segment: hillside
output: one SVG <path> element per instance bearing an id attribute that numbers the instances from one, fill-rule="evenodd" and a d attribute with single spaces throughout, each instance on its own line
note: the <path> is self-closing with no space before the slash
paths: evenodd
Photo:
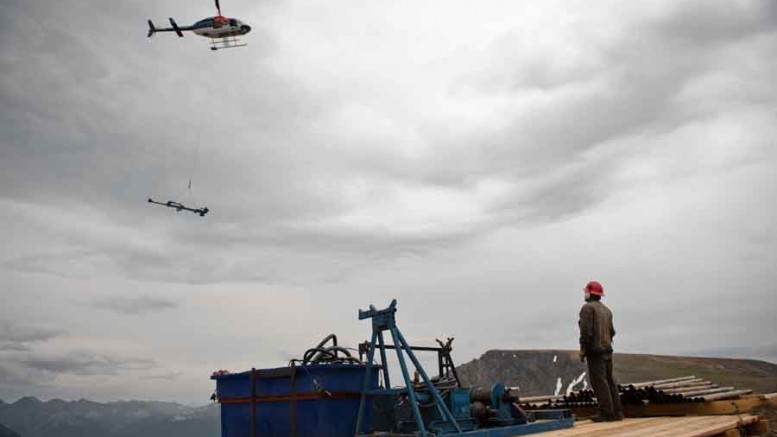
<path id="1" fill-rule="evenodd" d="M 1 424 L 0 425 L 0 437 L 20 437 L 19 434 L 18 434 L 11 430 Z"/>
<path id="2" fill-rule="evenodd" d="M 587 387 L 587 381 L 581 376 L 586 370 L 586 365 L 578 360 L 577 351 L 559 350 L 491 350 L 473 361 L 459 365 L 457 369 L 464 385 L 487 385 L 498 381 L 513 386 L 518 386 L 522 395 L 555 394 L 558 387 L 561 394 L 571 386 L 577 389 Z M 668 356 L 640 354 L 616 354 L 614 360 L 614 372 L 617 380 L 622 383 L 663 379 L 679 376 L 692 375 L 714 381 L 722 385 L 752 389 L 756 392 L 766 393 L 777 392 L 777 364 L 754 360 Z"/>
<path id="3" fill-rule="evenodd" d="M 134 401 L 101 403 L 83 400 L 69 402 L 57 399 L 44 402 L 32 397 L 25 397 L 13 403 L 0 404 L 0 422 L 22 437 L 209 437 L 220 434 L 219 409 L 215 404 L 204 407 L 189 407 L 174 403 Z M 0 436 L 6 436 L 0 427 Z"/>

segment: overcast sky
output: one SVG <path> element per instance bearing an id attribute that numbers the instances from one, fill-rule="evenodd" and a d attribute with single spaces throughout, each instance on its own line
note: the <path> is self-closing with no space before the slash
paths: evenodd
<path id="1" fill-rule="evenodd" d="M 245 47 L 211 53 L 204 37 L 161 34 L 146 38 L 148 17 L 161 26 L 172 16 L 182 25 L 215 14 L 210 0 L 38 2 L 7 0 L 0 13 L 0 397 L 9 402 L 25 395 L 102 400 L 155 399 L 204 404 L 214 385 L 207 379 L 213 370 L 282 366 L 332 331 L 350 346 L 369 337 L 370 325 L 357 320 L 357 309 L 399 300 L 399 325 L 411 342 L 428 345 L 436 338 L 455 336 L 454 360 L 465 363 L 490 349 L 576 348 L 581 288 L 589 279 L 601 280 L 616 320 L 616 351 L 673 354 L 730 355 L 777 360 L 777 1 L 589 1 L 223 0 L 223 12 L 253 26 Z M 206 218 L 146 204 L 148 197 L 212 209 Z"/>

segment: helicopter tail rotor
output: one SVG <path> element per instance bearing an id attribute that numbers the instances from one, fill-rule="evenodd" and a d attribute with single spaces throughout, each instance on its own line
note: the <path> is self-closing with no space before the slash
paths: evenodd
<path id="1" fill-rule="evenodd" d="M 183 37 L 184 36 L 181 30 L 177 24 L 174 20 L 174 19 L 170 17 L 169 20 L 173 29 L 179 37 Z"/>
<path id="2" fill-rule="evenodd" d="M 147 37 L 151 37 L 157 30 L 152 21 L 149 18 L 148 22 L 149 28 L 148 32 Z"/>

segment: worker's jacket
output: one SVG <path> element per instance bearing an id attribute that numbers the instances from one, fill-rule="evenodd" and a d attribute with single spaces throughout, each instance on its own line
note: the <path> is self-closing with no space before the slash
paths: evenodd
<path id="1" fill-rule="evenodd" d="M 591 301 L 582 306 L 580 313 L 579 325 L 580 331 L 580 343 L 581 351 L 588 355 L 606 353 L 610 353 L 613 351 L 612 344 L 612 339 L 615 335 L 615 330 L 613 326 L 611 311 L 602 303 L 598 301 Z"/>

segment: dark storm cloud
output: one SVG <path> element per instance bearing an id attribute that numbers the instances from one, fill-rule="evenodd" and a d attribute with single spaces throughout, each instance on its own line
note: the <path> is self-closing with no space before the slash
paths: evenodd
<path id="1" fill-rule="evenodd" d="M 174 301 L 166 299 L 146 296 L 140 297 L 114 297 L 102 299 L 96 302 L 95 306 L 122 314 L 129 315 L 138 315 L 155 312 L 163 311 L 176 308 L 179 304 Z"/>

